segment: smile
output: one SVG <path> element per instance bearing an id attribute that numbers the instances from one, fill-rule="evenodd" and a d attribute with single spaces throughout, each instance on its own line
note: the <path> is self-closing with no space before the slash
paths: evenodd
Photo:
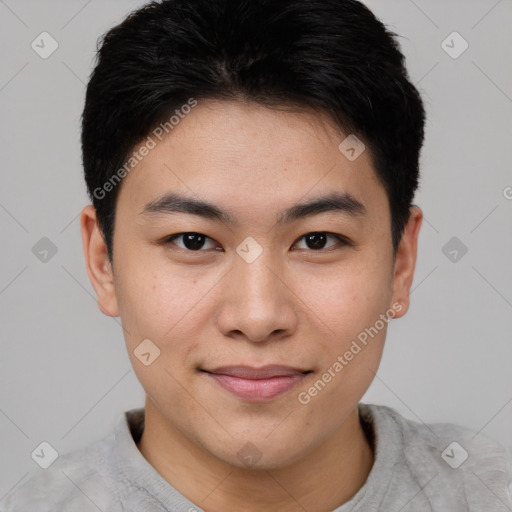
<path id="1" fill-rule="evenodd" d="M 269 401 L 290 390 L 303 380 L 310 371 L 304 371 L 288 367 L 272 365 L 258 369 L 244 366 L 232 367 L 225 367 L 210 371 L 202 370 L 208 377 L 213 380 L 224 389 L 237 396 L 247 401 L 256 402 Z"/>

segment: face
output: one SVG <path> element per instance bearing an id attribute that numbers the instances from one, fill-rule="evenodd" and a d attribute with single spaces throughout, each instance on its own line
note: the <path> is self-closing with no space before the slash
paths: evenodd
<path id="1" fill-rule="evenodd" d="M 125 177 L 118 197 L 114 239 L 113 269 L 108 263 L 91 207 L 83 211 L 82 223 L 88 268 L 103 313 L 121 317 L 129 355 L 137 376 L 152 403 L 170 427 L 207 452 L 235 466 L 243 465 L 238 450 L 249 442 L 258 449 L 266 468 L 284 467 L 305 455 L 338 430 L 355 408 L 374 377 L 380 362 L 388 321 L 406 313 L 414 265 L 416 240 L 421 220 L 419 210 L 412 216 L 395 260 L 392 253 L 389 204 L 383 187 L 376 177 L 368 150 L 351 162 L 337 147 L 346 137 L 323 114 L 285 112 L 251 104 L 205 101 L 198 103 Z M 188 212 L 186 201 L 176 201 L 177 197 L 210 204 Z M 316 208 L 291 208 L 320 201 L 328 195 L 333 200 L 320 202 Z"/>

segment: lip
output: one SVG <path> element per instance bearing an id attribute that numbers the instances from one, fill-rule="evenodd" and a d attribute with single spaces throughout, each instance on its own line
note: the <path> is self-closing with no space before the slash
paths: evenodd
<path id="1" fill-rule="evenodd" d="M 258 368 L 247 366 L 227 366 L 221 367 L 211 370 L 202 370 L 209 377 L 226 390 L 239 397 L 247 401 L 257 402 L 268 401 L 290 390 L 306 377 L 311 371 L 299 369 L 281 365 L 270 365 Z"/>

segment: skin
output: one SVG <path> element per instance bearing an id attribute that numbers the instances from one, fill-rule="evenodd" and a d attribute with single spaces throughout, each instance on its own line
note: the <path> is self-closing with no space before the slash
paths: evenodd
<path id="1" fill-rule="evenodd" d="M 363 485 L 373 465 L 374 455 L 361 427 L 356 406 L 372 381 L 380 363 L 386 334 L 386 326 L 306 405 L 299 403 L 298 394 L 309 389 L 349 347 L 358 334 L 374 324 L 394 304 L 402 307 L 395 319 L 407 313 L 423 212 L 414 205 L 395 258 L 392 252 L 389 204 L 384 188 L 377 179 L 369 150 L 350 162 L 337 148 L 346 136 L 323 114 L 316 112 L 286 112 L 249 103 L 203 100 L 123 179 L 116 210 L 113 263 L 109 262 L 93 206 L 86 206 L 80 215 L 87 270 L 103 314 L 121 317 L 128 352 L 137 376 L 146 392 L 146 426 L 138 448 L 159 473 L 182 494 L 208 512 L 332 510 L 350 499 Z M 313 370 L 295 388 L 264 403 L 248 402 L 224 390 L 198 369 L 243 364 L 259 367 L 273 363 Z M 341 212 L 325 212 L 282 225 L 275 222 L 281 210 L 332 191 L 348 192 L 364 204 L 368 214 L 358 219 Z M 209 201 L 230 212 L 238 222 L 232 225 L 184 213 L 141 215 L 145 205 L 169 191 Z M 188 232 L 200 233 L 208 237 L 200 251 L 187 249 L 182 238 L 161 243 L 166 236 Z M 151 339 L 161 354 L 147 367 L 133 353 L 143 339 Z M 256 260 L 248 264 L 235 250 L 250 235 L 264 250 Z M 312 232 L 334 233 L 349 238 L 349 246 L 330 236 L 318 250 L 303 237 Z M 261 457 L 250 466 L 236 454 L 250 441 Z"/>

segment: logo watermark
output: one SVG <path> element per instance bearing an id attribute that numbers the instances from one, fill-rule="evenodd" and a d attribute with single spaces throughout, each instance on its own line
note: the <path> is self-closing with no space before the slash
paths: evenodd
<path id="1" fill-rule="evenodd" d="M 159 124 L 139 147 L 137 151 L 133 151 L 131 155 L 121 168 L 118 169 L 105 183 L 102 187 L 98 187 L 94 189 L 93 194 L 96 199 L 101 200 L 119 184 L 125 176 L 129 173 L 149 154 L 151 150 L 155 148 L 157 144 L 157 140 L 161 141 L 165 135 L 171 132 L 179 123 L 198 103 L 196 99 L 190 98 L 187 103 L 181 106 L 180 109 L 176 109 L 174 114 L 170 117 L 168 121 Z"/>
<path id="2" fill-rule="evenodd" d="M 303 391 L 298 394 L 298 401 L 303 405 L 309 404 L 312 398 L 318 395 L 332 379 L 336 377 L 362 349 L 368 345 L 368 337 L 374 338 L 396 314 L 403 310 L 403 306 L 399 303 L 394 303 L 391 308 L 387 310 L 385 314 L 381 314 L 378 320 L 371 327 L 366 328 L 357 335 L 357 340 L 353 340 L 349 349 L 343 355 L 339 355 L 336 360 L 307 391 Z"/>

